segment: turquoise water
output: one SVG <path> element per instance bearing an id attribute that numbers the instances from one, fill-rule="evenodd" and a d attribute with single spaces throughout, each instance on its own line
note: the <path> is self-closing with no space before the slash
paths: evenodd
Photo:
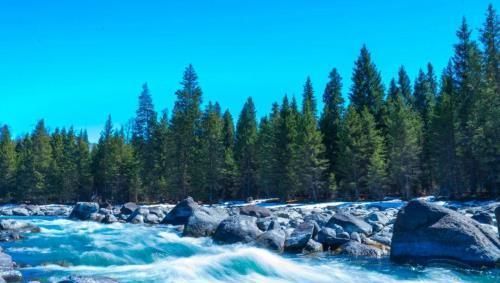
<path id="1" fill-rule="evenodd" d="M 107 225 L 91 222 L 81 222 L 58 218 L 33 218 L 17 218 L 21 221 L 29 221 L 41 227 L 41 233 L 28 235 L 25 240 L 12 243 L 1 243 L 4 248 L 21 267 L 21 271 L 26 281 L 35 279 L 45 282 L 56 282 L 71 274 L 77 275 L 107 276 L 123 282 L 361 282 L 444 282 L 500 282 L 500 274 L 499 270 L 487 271 L 470 271 L 438 267 L 418 268 L 391 264 L 388 260 L 359 260 L 323 254 L 319 256 L 304 256 L 278 255 L 262 249 L 240 245 L 221 246 L 213 244 L 210 239 L 181 238 L 178 231 L 171 227 L 159 226 L 146 226 L 118 223 Z"/>

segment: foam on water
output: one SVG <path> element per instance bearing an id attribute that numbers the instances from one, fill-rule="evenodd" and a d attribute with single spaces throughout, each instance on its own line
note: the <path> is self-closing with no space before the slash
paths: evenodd
<path id="1" fill-rule="evenodd" d="M 43 228 L 40 234 L 30 234 L 25 240 L 4 245 L 7 252 L 23 267 L 22 271 L 26 279 L 38 279 L 44 282 L 56 282 L 70 275 L 108 276 L 123 282 L 359 282 L 480 282 L 498 282 L 500 276 L 497 271 L 470 272 L 441 268 L 433 268 L 419 269 L 391 264 L 388 260 L 356 260 L 335 256 L 304 257 L 287 255 L 283 256 L 261 249 L 239 244 L 223 246 L 216 245 L 208 238 L 181 238 L 177 229 L 166 226 L 146 226 L 116 223 L 111 225 L 105 225 L 92 222 L 77 222 L 64 219 L 32 218 L 28 220 Z"/>

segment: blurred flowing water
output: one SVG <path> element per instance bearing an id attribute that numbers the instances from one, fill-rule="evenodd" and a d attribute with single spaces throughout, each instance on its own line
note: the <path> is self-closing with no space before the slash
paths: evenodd
<path id="1" fill-rule="evenodd" d="M 70 275 L 99 276 L 111 277 L 121 282 L 320 282 L 441 282 L 500 282 L 500 270 L 476 271 L 439 267 L 418 268 L 391 264 L 387 259 L 354 259 L 325 254 L 317 256 L 280 255 L 246 245 L 234 245 L 222 246 L 213 244 L 209 238 L 182 238 L 176 228 L 164 226 L 147 226 L 117 223 L 108 225 L 91 222 L 74 221 L 62 218 L 31 217 L 17 219 L 21 221 L 29 221 L 41 227 L 41 233 L 27 235 L 26 239 L 10 243 L 2 243 L 3 248 L 20 265 L 25 280 L 39 280 L 43 282 L 56 282 Z"/>

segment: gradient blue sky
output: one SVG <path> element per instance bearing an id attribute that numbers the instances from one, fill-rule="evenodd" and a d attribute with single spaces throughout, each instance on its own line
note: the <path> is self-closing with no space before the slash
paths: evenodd
<path id="1" fill-rule="evenodd" d="M 125 122 L 134 115 L 142 83 L 148 81 L 157 110 L 171 109 L 175 98 L 174 94 L 186 65 L 192 63 L 197 71 L 204 94 L 204 101 L 218 100 L 223 108 L 229 108 L 236 118 L 246 97 L 253 96 L 259 115 L 267 114 L 273 101 L 280 100 L 284 93 L 300 96 L 305 77 L 311 76 L 318 98 L 322 93 L 330 70 L 334 67 L 338 68 L 344 80 L 344 95 L 348 93 L 353 64 L 363 43 L 366 43 L 386 83 L 397 74 L 398 65 L 404 64 L 412 78 L 430 60 L 439 72 L 446 64 L 451 55 L 456 31 L 463 15 L 467 17 L 476 37 L 489 1 L 474 0 L 362 1 L 235 1 L 224 0 L 208 1 L 106 1 L 102 0 L 70 1 L 55 0 L 45 1 L 1 0 L 0 5 L 0 123 L 7 123 L 16 135 L 30 131 L 38 119 L 44 118 L 50 128 L 73 125 L 77 128 L 87 128 L 92 141 L 96 141 L 108 112 L 117 124 Z M 492 2 L 499 9 L 497 0 Z"/>

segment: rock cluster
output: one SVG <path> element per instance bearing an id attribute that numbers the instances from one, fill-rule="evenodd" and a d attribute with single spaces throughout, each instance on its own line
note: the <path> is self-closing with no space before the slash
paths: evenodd
<path id="1" fill-rule="evenodd" d="M 54 216 L 67 217 L 72 210 L 73 206 L 67 205 L 21 205 L 17 206 L 8 206 L 0 207 L 0 215 L 5 216 Z"/>

